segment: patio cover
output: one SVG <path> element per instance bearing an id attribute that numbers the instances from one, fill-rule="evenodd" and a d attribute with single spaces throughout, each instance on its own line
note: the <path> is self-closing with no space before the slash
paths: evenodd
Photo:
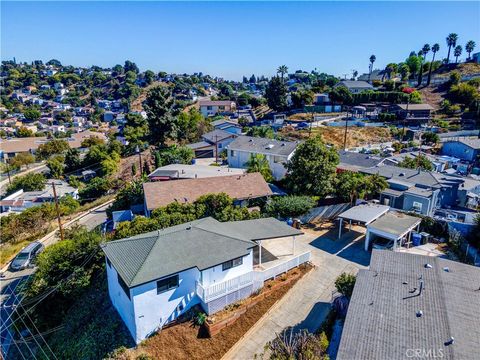
<path id="1" fill-rule="evenodd" d="M 367 226 L 367 233 L 366 237 L 365 248 L 368 249 L 370 234 L 374 234 L 395 241 L 394 249 L 396 250 L 397 240 L 401 239 L 411 232 L 415 227 L 418 227 L 421 222 L 421 218 L 411 216 L 398 212 L 389 212 Z"/>
<path id="2" fill-rule="evenodd" d="M 380 217 L 384 214 L 388 212 L 390 207 L 386 205 L 382 205 L 376 204 L 368 203 L 355 206 L 345 211 L 338 215 L 338 217 L 340 220 L 339 229 L 339 233 L 338 238 L 341 238 L 342 224 L 344 219 L 349 221 L 351 226 L 352 221 L 354 221 L 362 223 L 366 226 Z"/>

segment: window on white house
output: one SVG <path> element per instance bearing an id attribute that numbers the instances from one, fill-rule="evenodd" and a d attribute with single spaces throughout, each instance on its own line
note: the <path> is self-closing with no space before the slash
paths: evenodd
<path id="1" fill-rule="evenodd" d="M 223 263 L 222 266 L 222 270 L 224 271 L 229 269 L 235 267 L 239 266 L 243 264 L 243 257 L 239 257 L 239 258 L 234 259 Z"/>
<path id="2" fill-rule="evenodd" d="M 422 210 L 422 203 L 413 201 L 413 206 L 412 206 L 414 211 L 421 212 Z"/>
<path id="3" fill-rule="evenodd" d="M 118 282 L 120 286 L 123 290 L 128 298 L 130 299 L 130 289 L 121 277 L 117 273 L 117 276 Z"/>
<path id="4" fill-rule="evenodd" d="M 175 288 L 179 286 L 179 278 L 178 274 L 173 276 L 157 281 L 157 294 L 159 294 L 170 290 Z"/>
<path id="5" fill-rule="evenodd" d="M 234 150 L 230 150 L 230 154 L 232 157 L 236 155 Z"/>

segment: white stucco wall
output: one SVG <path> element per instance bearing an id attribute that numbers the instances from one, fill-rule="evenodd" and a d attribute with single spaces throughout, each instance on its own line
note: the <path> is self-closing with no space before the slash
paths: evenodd
<path id="1" fill-rule="evenodd" d="M 157 280 L 135 287 L 131 289 L 134 306 L 134 310 L 136 326 L 136 337 L 134 337 L 137 343 L 141 341 L 154 331 L 165 324 L 173 320 L 192 306 L 200 302 L 195 292 L 196 282 L 200 277 L 200 272 L 196 267 L 179 273 L 179 287 L 159 294 L 157 294 Z M 181 303 L 185 309 L 178 311 L 178 307 Z"/>
<path id="2" fill-rule="evenodd" d="M 225 281 L 247 273 L 253 271 L 253 250 L 250 250 L 250 253 L 246 256 L 243 257 L 243 261 L 242 265 L 237 266 L 224 271 L 222 269 L 222 264 L 213 267 L 202 271 L 201 278 L 201 283 L 205 286 L 209 286 L 215 283 Z"/>
<path id="3" fill-rule="evenodd" d="M 128 298 L 124 291 L 121 287 L 118 282 L 117 272 L 113 266 L 110 266 L 106 263 L 108 287 L 109 295 L 113 305 L 116 309 L 120 315 L 127 327 L 130 333 L 135 340 L 136 336 L 136 327 L 135 322 L 134 309 L 132 301 Z"/>
<path id="4" fill-rule="evenodd" d="M 268 160 L 273 177 L 277 180 L 281 179 L 285 176 L 287 171 L 284 165 L 290 158 L 293 154 L 293 153 L 288 157 L 284 156 L 280 156 L 274 155 L 279 158 L 280 158 L 280 162 L 275 162 L 273 155 L 264 154 Z M 235 155 L 232 156 L 231 149 L 228 149 L 228 163 L 230 167 L 235 168 L 246 168 L 245 164 L 249 159 L 252 153 L 250 152 L 234 150 Z"/>

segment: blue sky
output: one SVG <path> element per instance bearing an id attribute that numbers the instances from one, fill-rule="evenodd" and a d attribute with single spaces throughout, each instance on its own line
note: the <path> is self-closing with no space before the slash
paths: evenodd
<path id="1" fill-rule="evenodd" d="M 459 42 L 462 46 L 469 40 L 475 40 L 480 49 L 480 2 L 238 2 L 18 2 L 2 2 L 1 7 L 1 60 L 15 58 L 20 61 L 59 59 L 62 63 L 83 66 L 95 65 L 111 66 L 129 59 L 137 63 L 141 69 L 182 73 L 202 72 L 231 79 L 240 79 L 242 75 L 272 75 L 279 64 L 285 64 L 292 70 L 318 70 L 341 76 L 356 68 L 360 73 L 368 71 L 368 57 L 374 53 L 377 58 L 376 67 L 383 67 L 390 62 L 399 62 L 405 59 L 412 50 L 418 51 L 424 44 L 438 42 L 441 47 L 439 59 L 446 56 L 445 36 L 451 32 L 459 33 Z"/>

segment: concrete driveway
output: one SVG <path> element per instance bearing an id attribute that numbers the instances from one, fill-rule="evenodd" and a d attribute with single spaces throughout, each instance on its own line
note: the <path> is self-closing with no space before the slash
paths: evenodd
<path id="1" fill-rule="evenodd" d="M 306 329 L 312 332 L 318 329 L 330 310 L 331 306 L 332 295 L 335 290 L 334 281 L 342 272 L 357 273 L 359 269 L 367 267 L 370 261 L 370 253 L 363 250 L 364 236 L 360 229 L 352 228 L 352 232 L 348 232 L 339 240 L 335 240 L 331 229 L 327 228 L 312 230 L 306 229 L 304 235 L 297 238 L 296 253 L 310 250 L 312 254 L 312 263 L 316 266 L 314 270 L 298 281 L 280 301 L 276 304 L 224 355 L 223 359 L 240 360 L 250 360 L 264 352 L 264 347 L 267 342 L 273 340 L 276 335 L 288 327 L 292 327 L 296 330 Z"/>

